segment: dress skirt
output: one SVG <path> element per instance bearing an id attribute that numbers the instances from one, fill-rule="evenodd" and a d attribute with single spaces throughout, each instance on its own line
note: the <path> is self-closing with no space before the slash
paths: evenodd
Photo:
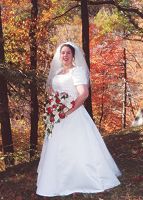
<path id="1" fill-rule="evenodd" d="M 53 196 L 62 196 L 71 194 L 76 192 L 81 193 L 98 193 L 114 187 L 119 185 L 120 183 L 117 177 L 121 175 L 120 171 L 108 150 L 96 126 L 90 117 L 84 106 L 81 106 L 67 117 L 57 124 L 54 127 L 52 135 L 48 136 L 46 134 L 44 141 L 43 147 L 39 164 L 38 169 L 37 189 L 36 193 L 39 195 L 52 197 Z"/>

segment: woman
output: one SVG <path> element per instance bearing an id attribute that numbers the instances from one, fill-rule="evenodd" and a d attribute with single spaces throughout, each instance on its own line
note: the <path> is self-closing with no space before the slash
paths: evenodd
<path id="1" fill-rule="evenodd" d="M 55 91 L 66 92 L 74 98 L 75 102 L 75 106 L 68 111 L 65 118 L 59 123 L 55 125 L 52 132 L 52 136 L 46 136 L 45 138 L 40 161 L 38 168 L 37 193 L 42 196 L 60 196 L 67 195 L 78 192 L 79 193 L 96 193 L 101 192 L 119 185 L 120 183 L 116 176 L 121 176 L 121 174 L 112 157 L 107 149 L 105 144 L 98 130 L 83 105 L 84 102 L 88 96 L 89 72 L 82 50 L 77 46 L 71 42 L 67 42 L 60 45 L 57 50 L 51 63 L 51 67 L 48 79 L 48 87 Z"/>

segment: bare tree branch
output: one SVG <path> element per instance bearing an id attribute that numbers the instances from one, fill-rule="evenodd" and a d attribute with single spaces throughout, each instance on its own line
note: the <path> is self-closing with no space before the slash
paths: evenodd
<path id="1" fill-rule="evenodd" d="M 78 5 L 78 4 L 74 6 L 67 10 L 62 14 L 52 18 L 48 23 L 49 24 L 51 24 L 52 21 L 55 21 L 64 16 L 71 11 L 77 8 L 80 8 L 81 5 Z"/>
<path id="2" fill-rule="evenodd" d="M 125 12 L 132 13 L 136 14 L 143 19 L 143 12 L 138 9 L 139 8 L 127 7 L 123 6 L 118 3 L 117 1 L 113 0 L 97 0 L 93 1 L 89 0 L 88 3 L 88 5 L 101 5 L 106 4 L 115 5 L 113 6 L 117 7 L 118 10 Z"/>
<path id="3" fill-rule="evenodd" d="M 141 37 L 140 39 L 136 38 L 123 37 L 123 39 L 133 41 L 139 42 L 143 42 L 143 38 Z"/>
<path id="4" fill-rule="evenodd" d="M 143 28 L 139 27 L 138 23 L 132 18 L 131 14 L 127 13 L 126 15 L 129 20 L 130 23 L 138 30 L 142 32 L 143 32 Z"/>
<path id="5" fill-rule="evenodd" d="M 130 56 L 133 56 L 131 57 L 135 60 L 128 60 L 134 62 L 135 62 L 140 69 L 142 69 L 142 67 L 137 59 L 136 55 L 128 50 L 127 48 L 126 50 Z"/>
<path id="6" fill-rule="evenodd" d="M 18 93 L 20 97 L 24 100 L 25 100 L 30 103 L 31 102 L 28 98 L 24 97 L 26 96 L 20 93 L 14 88 L 10 82 L 8 82 L 8 84 L 10 87 L 11 89 L 12 87 L 13 93 L 14 91 L 17 95 Z"/>
<path id="7" fill-rule="evenodd" d="M 142 32 L 143 32 L 143 29 L 140 27 L 139 26 L 137 22 L 132 18 L 131 13 L 133 13 L 137 15 L 143 19 L 143 12 L 141 11 L 137 8 L 121 6 L 116 0 L 93 0 L 95 1 L 89 0 L 88 3 L 88 5 L 102 5 L 107 4 L 115 6 L 118 10 L 123 12 L 129 20 L 130 23 L 138 30 Z M 53 20 L 54 21 L 55 21 L 62 17 L 63 17 L 67 14 L 73 10 L 77 8 L 80 8 L 81 7 L 80 2 L 79 0 L 76 0 L 77 4 L 76 5 L 72 7 L 67 10 L 62 14 L 52 18 L 48 23 L 49 26 Z"/>

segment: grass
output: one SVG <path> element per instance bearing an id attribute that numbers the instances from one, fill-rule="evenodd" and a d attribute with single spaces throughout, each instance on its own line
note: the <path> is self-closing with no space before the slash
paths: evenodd
<path id="1" fill-rule="evenodd" d="M 102 193 L 93 195 L 89 194 L 84 195 L 80 194 L 71 195 L 64 197 L 45 198 L 37 196 L 35 193 L 36 187 L 36 180 L 37 176 L 36 169 L 37 171 L 38 160 L 33 162 L 29 163 L 20 164 L 16 166 L 10 168 L 6 171 L 0 173 L 0 200 L 40 200 L 44 199 L 55 200 L 91 200 L 143 200 L 143 128 L 141 127 L 139 128 L 129 129 L 115 133 L 104 138 L 109 149 L 112 155 L 116 161 L 123 175 L 120 179 L 121 185 L 107 192 Z"/>

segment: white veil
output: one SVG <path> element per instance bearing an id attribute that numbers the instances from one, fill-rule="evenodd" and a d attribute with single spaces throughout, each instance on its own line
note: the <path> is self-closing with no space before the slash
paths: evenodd
<path id="1" fill-rule="evenodd" d="M 78 46 L 72 42 L 66 42 L 61 44 L 60 44 L 56 50 L 56 51 L 50 65 L 50 69 L 49 74 L 47 80 L 47 86 L 50 85 L 51 85 L 53 77 L 60 71 L 62 67 L 62 63 L 60 57 L 60 52 L 61 48 L 64 44 L 68 44 L 72 46 L 75 50 L 74 63 L 74 65 L 80 67 L 81 65 L 85 71 L 87 75 L 88 78 L 89 73 L 89 69 L 88 67 L 85 59 L 83 50 Z"/>

